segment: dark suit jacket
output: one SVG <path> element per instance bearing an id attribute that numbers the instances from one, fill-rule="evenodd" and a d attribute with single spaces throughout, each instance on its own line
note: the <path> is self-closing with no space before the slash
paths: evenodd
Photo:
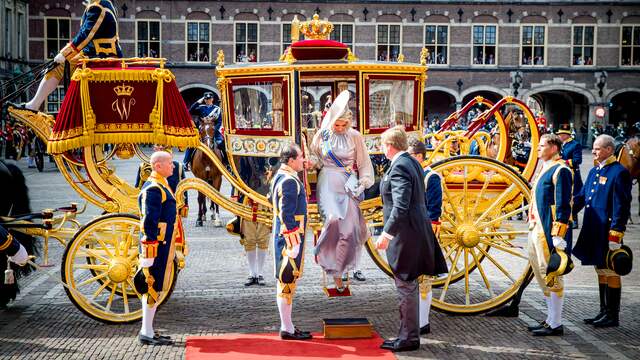
<path id="1" fill-rule="evenodd" d="M 425 192 L 423 171 L 419 163 L 408 154 L 404 153 L 397 158 L 382 179 L 380 188 L 383 203 L 384 223 L 383 231 L 394 236 L 390 242 L 387 251 L 388 262 L 396 277 L 405 281 L 411 281 L 422 275 L 435 275 L 447 272 L 447 266 L 430 224 L 424 197 Z"/>

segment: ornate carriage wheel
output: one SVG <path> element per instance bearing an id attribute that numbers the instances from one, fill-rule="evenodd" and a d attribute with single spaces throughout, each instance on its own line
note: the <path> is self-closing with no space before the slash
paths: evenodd
<path id="1" fill-rule="evenodd" d="M 80 228 L 68 244 L 65 250 L 61 266 L 61 278 L 71 289 L 64 288 L 69 298 L 79 310 L 95 320 L 107 323 L 129 323 L 139 320 L 142 316 L 140 296 L 133 288 L 133 278 L 138 266 L 138 253 L 139 217 L 129 214 L 116 213 L 103 216 L 95 219 Z M 170 297 L 177 277 L 177 266 L 174 261 L 170 290 L 161 295 L 160 305 Z"/>

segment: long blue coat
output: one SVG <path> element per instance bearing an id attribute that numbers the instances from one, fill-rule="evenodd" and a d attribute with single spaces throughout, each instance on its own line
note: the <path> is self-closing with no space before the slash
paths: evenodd
<path id="1" fill-rule="evenodd" d="M 582 146 L 576 140 L 571 138 L 571 139 L 563 144 L 561 154 L 563 160 L 566 160 L 574 175 L 573 178 L 573 194 L 574 196 L 579 193 L 583 186 L 583 182 L 581 176 L 580 170 L 580 166 L 582 162 Z"/>
<path id="2" fill-rule="evenodd" d="M 425 180 L 425 202 L 427 209 L 429 219 L 433 222 L 436 221 L 440 221 L 442 210 L 442 180 L 439 174 L 435 172 L 430 168 L 426 168 L 424 172 Z"/>
<path id="3" fill-rule="evenodd" d="M 154 289 L 157 291 L 167 290 L 170 283 L 169 275 L 173 264 L 173 260 L 175 253 L 175 248 L 173 234 L 177 215 L 176 202 L 173 194 L 165 178 L 153 172 L 144 184 L 138 197 L 138 204 L 140 211 L 142 228 L 140 234 L 140 251 L 142 252 L 147 244 L 158 244 L 157 253 L 153 264 L 150 268 L 150 274 L 155 278 Z"/>
<path id="4" fill-rule="evenodd" d="M 120 58 L 123 56 L 118 37 L 118 27 L 116 11 L 111 1 L 107 0 L 94 1 L 86 7 L 81 19 L 81 25 L 79 30 L 70 43 L 74 50 L 83 52 L 88 58 L 109 57 L 116 57 Z"/>
<path id="5" fill-rule="evenodd" d="M 573 252 L 576 257 L 581 260 L 583 265 L 591 265 L 602 266 L 605 262 L 605 258 L 609 248 L 608 244 L 610 231 L 624 233 L 630 215 L 631 195 L 631 180 L 629 172 L 612 156 L 601 167 L 596 166 L 590 170 L 583 188 L 574 198 L 574 206 L 577 212 L 584 207 L 583 226 L 581 230 Z"/>

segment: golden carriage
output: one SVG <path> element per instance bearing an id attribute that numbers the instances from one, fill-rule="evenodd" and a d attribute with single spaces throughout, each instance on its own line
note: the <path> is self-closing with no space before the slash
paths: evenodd
<path id="1" fill-rule="evenodd" d="M 422 51 L 420 63 L 391 62 L 359 61 L 345 45 L 316 38 L 312 46 L 291 46 L 278 62 L 225 65 L 222 51 L 218 52 L 216 73 L 221 102 L 226 149 L 231 158 L 229 171 L 208 146 L 199 142 L 192 125 L 185 123 L 183 103 L 171 102 L 178 96 L 173 76 L 159 59 L 85 60 L 73 76 L 77 97 L 66 95 L 68 121 L 13 108 L 11 114 L 31 127 L 47 145 L 64 177 L 78 194 L 107 213 L 82 226 L 75 219 L 76 208 L 49 217 L 54 225 L 31 233 L 57 239 L 66 246 L 62 264 L 62 281 L 72 302 L 89 317 L 109 323 L 132 322 L 142 317 L 138 297 L 131 280 L 137 268 L 137 248 L 139 225 L 135 200 L 138 190 L 117 175 L 110 161 L 115 156 L 125 158 L 137 155 L 144 161 L 149 161 L 140 144 L 157 143 L 180 147 L 193 146 L 204 152 L 238 194 L 248 197 L 259 207 L 239 202 L 197 178 L 188 178 L 179 183 L 176 193 L 179 204 L 185 191 L 195 189 L 232 213 L 245 219 L 272 224 L 271 203 L 241 178 L 238 166 L 240 158 L 274 158 L 286 144 L 296 142 L 306 151 L 315 132 L 320 125 L 322 110 L 328 100 L 344 90 L 352 92 L 351 108 L 357 129 L 364 135 L 366 145 L 380 175 L 384 169 L 381 152 L 380 134 L 391 126 L 402 123 L 412 139 L 423 139 L 424 88 L 427 80 L 426 49 Z M 484 107 L 467 131 L 443 130 L 434 136 L 438 141 L 427 161 L 444 179 L 443 228 L 440 241 L 451 271 L 435 280 L 433 305 L 443 311 L 468 314 L 483 312 L 503 304 L 513 296 L 526 276 L 529 265 L 525 252 L 526 224 L 513 218 L 527 210 L 530 194 L 528 182 L 536 167 L 535 155 L 531 153 L 522 171 L 504 163 L 508 156 L 509 120 L 513 113 L 504 109 L 519 108 L 530 131 L 532 149 L 537 145 L 538 135 L 533 116 L 526 106 L 517 99 L 506 98 L 494 104 L 477 97 L 472 104 L 451 115 L 446 124 L 454 122 L 473 106 Z M 315 172 L 308 172 L 303 176 L 310 195 L 310 228 L 316 233 L 323 225 L 314 198 Z M 379 225 L 382 218 L 380 198 L 375 196 L 361 202 L 361 208 L 371 226 Z M 326 36 L 332 29 L 316 18 L 311 22 L 293 25 L 294 29 L 315 29 L 316 35 Z M 370 239 L 365 245 L 373 260 L 384 272 L 391 274 L 384 255 L 378 252 Z M 173 279 L 185 264 L 186 245 L 184 241 L 179 248 Z M 136 91 L 154 95 L 139 103 L 131 102 L 131 94 Z M 491 135 L 479 128 L 492 118 L 496 123 L 496 131 Z M 492 136 L 495 149 L 493 158 L 486 155 Z M 454 141 L 461 145 L 458 153 L 452 155 L 450 148 Z M 474 141 L 480 155 L 467 155 Z M 103 144 L 116 144 L 110 151 L 104 151 Z"/>

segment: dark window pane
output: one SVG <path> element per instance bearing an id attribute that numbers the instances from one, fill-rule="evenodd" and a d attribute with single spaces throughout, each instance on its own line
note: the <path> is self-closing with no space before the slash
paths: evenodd
<path id="1" fill-rule="evenodd" d="M 633 50 L 633 65 L 635 66 L 640 65 L 640 47 L 634 47 Z"/>
<path id="2" fill-rule="evenodd" d="M 632 27 L 623 27 L 622 36 L 622 45 L 630 45 L 632 40 Z"/>
<path id="3" fill-rule="evenodd" d="M 199 31 L 199 40 L 208 42 L 209 40 L 209 24 L 207 23 L 200 23 L 199 26 L 200 30 Z"/>
<path id="4" fill-rule="evenodd" d="M 239 24 L 236 24 L 236 42 L 245 42 L 246 40 L 246 24 L 241 23 L 237 23 Z"/>
<path id="5" fill-rule="evenodd" d="M 447 64 L 447 47 L 445 46 L 439 46 L 437 52 L 437 54 L 436 63 L 441 64 Z"/>
<path id="6" fill-rule="evenodd" d="M 148 40 L 148 23 L 146 22 L 138 22 L 138 40 Z"/>
<path id="7" fill-rule="evenodd" d="M 47 47 L 46 52 L 47 58 L 51 58 L 55 57 L 56 54 L 59 49 L 58 42 L 57 40 L 48 40 L 47 43 Z"/>
<path id="8" fill-rule="evenodd" d="M 533 47 L 523 47 L 522 52 L 523 56 L 522 61 L 522 65 L 533 65 L 532 48 Z"/>
<path id="9" fill-rule="evenodd" d="M 340 41 L 340 25 L 334 25 L 334 29 L 331 33 L 330 35 L 330 39 L 336 41 Z"/>
<path id="10" fill-rule="evenodd" d="M 573 50 L 572 54 L 573 58 L 573 65 L 581 65 L 582 60 L 583 62 L 582 53 L 582 47 L 574 47 Z"/>
<path id="11" fill-rule="evenodd" d="M 640 45 L 640 26 L 637 26 L 633 28 L 633 45 Z"/>
<path id="12" fill-rule="evenodd" d="M 150 57 L 154 57 L 156 58 L 160 56 L 160 42 L 150 42 L 150 46 L 149 55 Z"/>
<path id="13" fill-rule="evenodd" d="M 197 38 L 198 27 L 197 23 L 188 23 L 187 26 L 187 41 L 197 41 L 198 36 Z"/>
<path id="14" fill-rule="evenodd" d="M 594 43 L 594 27 L 592 26 L 587 26 L 586 28 L 585 26 L 584 41 L 584 45 L 593 45 Z"/>
<path id="15" fill-rule="evenodd" d="M 448 27 L 446 26 L 438 26 L 438 34 L 437 38 L 438 44 L 446 44 L 448 41 Z"/>
<path id="16" fill-rule="evenodd" d="M 388 43 L 388 26 L 386 25 L 378 25 L 378 43 Z"/>
<path id="17" fill-rule="evenodd" d="M 473 31 L 473 40 L 474 44 L 481 44 L 483 43 L 484 33 L 484 27 L 482 26 L 474 26 Z"/>
<path id="18" fill-rule="evenodd" d="M 583 27 L 579 26 L 575 26 L 577 27 L 574 27 L 573 36 L 573 44 L 576 45 L 582 45 L 583 41 L 582 39 L 583 31 Z"/>
<path id="19" fill-rule="evenodd" d="M 535 44 L 538 45 L 543 45 L 545 40 L 544 39 L 544 27 L 540 26 L 536 26 L 538 27 L 535 27 Z"/>
<path id="20" fill-rule="evenodd" d="M 148 56 L 148 44 L 145 42 L 139 42 L 138 45 L 138 56 L 140 57 L 144 57 Z"/>
<path id="21" fill-rule="evenodd" d="M 187 61 L 197 61 L 198 58 L 197 49 L 198 51 L 198 47 L 196 43 L 191 43 L 187 45 Z"/>
<path id="22" fill-rule="evenodd" d="M 390 41 L 388 41 L 392 44 L 399 44 L 400 42 L 400 26 L 398 25 L 391 25 L 390 28 Z"/>
<path id="23" fill-rule="evenodd" d="M 473 60 L 473 64 L 482 64 L 484 60 L 483 59 L 484 55 L 484 51 L 483 46 L 474 46 L 474 53 Z"/>
<path id="24" fill-rule="evenodd" d="M 258 40 L 257 29 L 257 24 L 253 23 L 249 23 L 251 24 L 248 24 L 248 36 L 247 41 L 250 42 L 257 42 Z"/>
<path id="25" fill-rule="evenodd" d="M 496 27 L 494 26 L 487 26 L 485 29 L 485 44 L 489 44 L 492 45 L 496 44 Z"/>
<path id="26" fill-rule="evenodd" d="M 392 61 L 397 61 L 397 58 L 400 52 L 400 47 L 397 45 L 391 45 L 393 46 L 389 46 L 390 52 L 390 56 L 389 60 Z"/>
<path id="27" fill-rule="evenodd" d="M 353 41 L 353 29 L 352 25 L 342 25 L 342 42 L 345 43 L 352 43 Z"/>
<path id="28" fill-rule="evenodd" d="M 160 40 L 160 24 L 161 23 L 153 21 L 155 22 L 150 22 L 149 27 L 150 31 L 149 32 L 150 40 L 156 40 L 154 41 Z"/>
<path id="29" fill-rule="evenodd" d="M 47 29 L 47 37 L 50 38 L 57 38 L 58 36 L 58 20 L 56 19 L 47 19 L 46 25 Z"/>
<path id="30" fill-rule="evenodd" d="M 426 26 L 425 33 L 425 44 L 435 44 L 436 40 L 436 26 Z"/>
<path id="31" fill-rule="evenodd" d="M 532 27 L 530 26 L 524 26 L 522 32 L 522 45 L 531 45 L 532 43 Z"/>
<path id="32" fill-rule="evenodd" d="M 426 59 L 428 64 L 435 64 L 436 62 L 437 54 L 436 47 L 434 46 L 426 46 L 425 48 L 427 49 L 428 53 L 427 59 Z"/>
<path id="33" fill-rule="evenodd" d="M 291 24 L 283 24 L 282 33 L 282 41 L 286 43 L 291 43 Z"/>
<path id="34" fill-rule="evenodd" d="M 246 61 L 247 57 L 245 46 L 245 44 L 236 44 L 236 61 L 240 62 L 245 61 Z"/>
<path id="35" fill-rule="evenodd" d="M 61 19 L 59 22 L 59 35 L 58 37 L 62 39 L 69 40 L 70 38 L 70 30 L 69 32 L 70 24 L 70 20 L 65 19 Z"/>
<path id="36" fill-rule="evenodd" d="M 631 63 L 631 48 L 629 47 L 623 47 L 622 49 L 621 60 L 621 64 L 624 65 L 630 65 Z"/>

